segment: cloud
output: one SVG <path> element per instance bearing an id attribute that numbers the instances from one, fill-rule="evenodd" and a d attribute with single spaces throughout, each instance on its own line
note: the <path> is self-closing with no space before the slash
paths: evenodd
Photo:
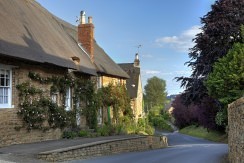
<path id="1" fill-rule="evenodd" d="M 164 47 L 169 46 L 171 48 L 176 50 L 177 51 L 184 52 L 188 52 L 189 48 L 191 48 L 195 45 L 194 44 L 192 41 L 193 37 L 194 39 L 196 35 L 197 34 L 201 32 L 200 26 L 196 25 L 194 26 L 193 26 L 189 29 L 184 31 L 178 36 L 167 36 L 159 38 L 155 40 L 156 44 L 160 47 Z"/>
<path id="2" fill-rule="evenodd" d="M 171 72 L 163 72 L 156 70 L 142 70 L 142 73 L 147 76 L 155 76 L 153 75 L 162 76 L 172 75 L 175 73 Z"/>
<path id="3" fill-rule="evenodd" d="M 162 73 L 160 71 L 150 70 L 144 70 L 143 72 L 146 74 L 153 75 Z"/>
<path id="4" fill-rule="evenodd" d="M 153 58 L 153 56 L 149 54 L 142 54 L 142 57 L 145 58 Z"/>
<path id="5" fill-rule="evenodd" d="M 189 75 L 193 73 L 189 70 L 190 71 L 179 70 L 181 71 L 175 71 L 175 74 L 178 75 Z"/>

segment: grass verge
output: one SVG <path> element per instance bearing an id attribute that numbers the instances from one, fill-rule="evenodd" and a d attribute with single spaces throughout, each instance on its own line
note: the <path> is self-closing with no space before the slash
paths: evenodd
<path id="1" fill-rule="evenodd" d="M 210 130 L 208 133 L 207 129 L 200 126 L 196 127 L 198 126 L 193 125 L 191 126 L 189 126 L 184 128 L 179 131 L 181 133 L 197 137 L 202 138 L 216 142 L 227 143 L 228 143 L 228 138 L 226 134 L 224 133 L 219 132 Z"/>

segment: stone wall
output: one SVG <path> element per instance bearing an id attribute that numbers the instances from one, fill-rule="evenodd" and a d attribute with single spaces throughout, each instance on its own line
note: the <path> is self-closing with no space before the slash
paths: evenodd
<path id="1" fill-rule="evenodd" d="M 236 101 L 228 105 L 228 123 L 229 129 L 228 134 L 229 154 L 229 161 L 232 163 L 240 163 L 244 162 L 244 96 Z"/>
<path id="2" fill-rule="evenodd" d="M 163 148 L 168 146 L 166 137 L 145 136 L 145 137 L 128 138 L 115 140 L 110 140 L 81 145 L 78 146 L 61 149 L 45 152 L 39 153 L 38 158 L 43 160 L 55 162 L 60 161 L 62 161 L 80 159 L 84 159 L 99 156 L 114 154 L 116 154 L 124 152 L 130 152 L 147 150 L 152 149 L 156 149 Z"/>

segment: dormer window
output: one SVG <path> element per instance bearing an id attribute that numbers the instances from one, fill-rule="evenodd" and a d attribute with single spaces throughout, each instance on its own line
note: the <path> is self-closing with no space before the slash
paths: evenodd
<path id="1" fill-rule="evenodd" d="M 72 59 L 72 60 L 77 66 L 80 62 L 80 58 L 75 56 L 74 56 L 70 58 Z"/>

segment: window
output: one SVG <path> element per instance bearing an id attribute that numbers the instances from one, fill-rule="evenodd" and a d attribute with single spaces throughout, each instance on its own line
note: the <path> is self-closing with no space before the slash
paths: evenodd
<path id="1" fill-rule="evenodd" d="M 98 121 L 98 125 L 101 125 L 102 123 L 102 108 L 99 108 L 98 112 L 97 121 Z"/>
<path id="2" fill-rule="evenodd" d="M 12 90 L 11 92 L 12 85 L 11 87 L 12 83 L 12 72 L 11 68 L 10 68 L 6 66 L 0 65 L 0 108 L 11 108 L 11 99 L 12 97 L 11 98 Z"/>
<path id="3" fill-rule="evenodd" d="M 66 91 L 65 102 L 65 110 L 67 111 L 71 110 L 71 90 L 69 87 Z"/>
<path id="4" fill-rule="evenodd" d="M 51 97 L 52 102 L 56 104 L 58 104 L 58 94 L 52 94 Z"/>
<path id="5" fill-rule="evenodd" d="M 102 81 L 101 76 L 98 76 L 97 79 L 97 88 L 101 88 L 102 86 Z"/>

